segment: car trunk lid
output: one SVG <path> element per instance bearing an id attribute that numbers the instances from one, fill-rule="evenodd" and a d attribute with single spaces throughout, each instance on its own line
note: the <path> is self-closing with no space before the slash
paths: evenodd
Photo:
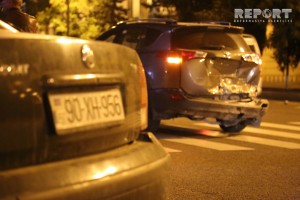
<path id="1" fill-rule="evenodd" d="M 0 170 L 72 158 L 103 151 L 126 144 L 136 139 L 139 133 L 141 124 L 140 109 L 140 85 L 135 83 L 140 80 L 138 69 L 141 65 L 140 61 L 134 51 L 127 48 L 112 44 L 68 38 L 22 34 L 11 35 L 7 34 L 0 37 L 0 76 L 1 102 L 0 109 L 1 113 L 0 118 Z M 90 51 L 85 52 L 83 47 L 89 47 Z M 100 120 L 99 114 L 103 114 Z"/>

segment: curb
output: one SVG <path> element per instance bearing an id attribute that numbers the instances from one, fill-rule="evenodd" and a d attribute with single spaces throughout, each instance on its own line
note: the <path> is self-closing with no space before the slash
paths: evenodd
<path id="1" fill-rule="evenodd" d="M 263 88 L 262 93 L 263 94 L 259 95 L 260 98 L 264 98 L 272 100 L 283 100 L 296 101 L 300 101 L 300 89 L 291 89 L 273 88 Z"/>

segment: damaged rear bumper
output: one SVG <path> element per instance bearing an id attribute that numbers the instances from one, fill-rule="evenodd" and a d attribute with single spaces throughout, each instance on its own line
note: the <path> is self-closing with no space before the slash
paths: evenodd
<path id="1" fill-rule="evenodd" d="M 194 119 L 209 118 L 213 118 L 224 121 L 231 121 L 238 120 L 247 122 L 247 124 L 258 126 L 260 123 L 261 119 L 265 114 L 269 106 L 268 100 L 264 99 L 254 99 L 241 101 L 235 100 L 218 100 L 206 98 L 193 98 L 187 97 L 181 94 L 181 98 L 179 98 L 179 94 L 169 90 L 156 90 L 152 95 L 151 100 L 154 101 L 159 99 L 159 103 L 155 103 L 155 108 L 156 117 L 163 119 L 166 119 L 172 117 L 185 116 Z"/>

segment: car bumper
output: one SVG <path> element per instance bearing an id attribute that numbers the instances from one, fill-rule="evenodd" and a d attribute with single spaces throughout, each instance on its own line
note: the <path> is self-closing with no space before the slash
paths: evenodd
<path id="1" fill-rule="evenodd" d="M 166 186 L 168 182 L 169 155 L 163 148 L 153 134 L 149 133 L 142 133 L 137 141 L 122 147 L 107 152 L 59 162 L 46 164 L 0 172 L 0 199 L 82 199 L 166 199 Z"/>
<path id="2" fill-rule="evenodd" d="M 154 108 L 157 118 L 168 118 L 171 116 L 175 117 L 180 116 L 185 116 L 196 119 L 199 118 L 208 117 L 223 120 L 234 120 L 238 119 L 245 120 L 249 120 L 253 122 L 252 125 L 258 125 L 262 117 L 266 112 L 268 108 L 269 104 L 268 100 L 264 99 L 254 99 L 251 101 L 237 101 L 233 100 L 229 101 L 223 100 L 217 100 L 205 98 L 191 98 L 187 97 L 176 91 L 172 90 L 156 90 L 151 93 L 151 101 L 153 101 Z M 159 102 L 156 100 L 159 99 Z"/>

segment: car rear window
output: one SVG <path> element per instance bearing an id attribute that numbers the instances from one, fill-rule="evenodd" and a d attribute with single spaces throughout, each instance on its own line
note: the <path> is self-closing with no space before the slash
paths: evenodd
<path id="1" fill-rule="evenodd" d="M 158 37 L 161 33 L 161 31 L 153 29 L 140 27 L 130 27 L 128 28 L 123 30 L 119 38 L 118 39 L 118 43 L 122 44 L 131 48 L 138 50 L 146 47 L 151 45 Z"/>
<path id="2" fill-rule="evenodd" d="M 213 50 L 232 50 L 236 51 L 236 50 L 244 52 L 250 51 L 249 47 L 245 42 L 240 34 L 223 32 L 223 30 L 212 30 L 206 29 L 202 28 L 185 28 L 179 29 L 174 32 L 172 36 L 172 47 L 175 48 L 190 49 Z"/>
<path id="3" fill-rule="evenodd" d="M 250 48 L 252 52 L 256 52 L 255 49 L 254 45 L 249 45 Z"/>

